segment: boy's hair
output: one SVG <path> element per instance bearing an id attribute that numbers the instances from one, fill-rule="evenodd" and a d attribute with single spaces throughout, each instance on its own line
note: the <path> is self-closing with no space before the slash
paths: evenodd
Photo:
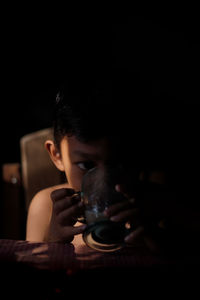
<path id="1" fill-rule="evenodd" d="M 111 137 L 117 135 L 122 131 L 124 136 L 126 130 L 127 131 L 133 130 L 133 123 L 136 123 L 140 110 L 141 118 L 144 116 L 144 106 L 138 110 L 140 102 L 141 101 L 148 103 L 151 99 L 151 87 L 147 86 L 139 77 L 134 77 L 123 74 L 119 77 L 118 74 L 114 74 L 113 76 L 105 80 L 85 79 L 73 81 L 68 81 L 62 85 L 62 87 L 57 95 L 54 113 L 54 136 L 56 144 L 59 147 L 60 142 L 65 135 L 74 135 L 79 140 L 83 142 L 87 142 L 104 137 Z"/>
<path id="2" fill-rule="evenodd" d="M 171 145 L 171 141 L 169 144 L 170 124 L 172 121 L 167 114 L 167 105 L 160 99 L 160 104 L 153 99 L 151 86 L 150 82 L 141 79 L 137 74 L 133 76 L 122 74 L 119 76 L 116 74 L 107 80 L 97 80 L 67 81 L 57 95 L 54 113 L 54 137 L 56 146 L 59 150 L 61 140 L 66 136 L 70 136 L 74 135 L 78 140 L 85 143 L 103 138 L 108 138 L 111 142 L 115 150 L 119 151 L 119 156 L 129 157 L 135 156 L 135 164 L 148 164 L 159 165 L 167 162 L 164 155 L 170 155 L 169 149 Z"/>
<path id="3" fill-rule="evenodd" d="M 64 136 L 68 135 L 74 135 L 79 140 L 83 142 L 88 142 L 92 140 L 98 139 L 106 134 L 106 126 L 109 106 L 112 95 L 111 90 L 110 81 L 104 82 L 76 82 L 77 85 L 74 89 L 74 84 L 68 81 L 61 89 L 57 95 L 56 100 L 54 120 L 54 137 L 57 147 L 59 147 L 61 141 Z"/>

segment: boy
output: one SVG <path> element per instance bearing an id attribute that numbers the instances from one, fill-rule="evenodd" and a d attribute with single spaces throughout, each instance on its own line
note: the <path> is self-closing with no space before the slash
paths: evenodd
<path id="1" fill-rule="evenodd" d="M 27 234 L 26 239 L 30 241 L 72 242 L 76 236 L 84 232 L 85 226 L 77 222 L 78 216 L 83 213 L 84 207 L 79 197 L 73 195 L 80 190 L 83 176 L 90 168 L 111 166 L 117 169 L 115 187 L 117 191 L 126 195 L 127 199 L 124 203 L 114 205 L 106 210 L 105 214 L 114 222 L 123 221 L 130 222 L 132 231 L 125 238 L 126 244 L 134 244 L 137 239 L 141 239 L 145 246 L 155 253 L 168 243 L 163 241 L 163 236 L 168 237 L 166 229 L 166 219 L 169 215 L 172 220 L 174 216 L 171 209 L 171 201 L 166 195 L 166 189 L 169 185 L 166 169 L 168 161 L 164 153 L 170 154 L 170 149 L 165 133 L 164 118 L 163 114 L 158 115 L 154 112 L 145 111 L 143 104 L 147 107 L 151 94 L 146 86 L 135 80 L 130 82 L 127 77 L 123 82 L 117 80 L 96 82 L 92 80 L 87 82 L 79 83 L 79 90 L 72 84 L 66 87 L 58 94 L 56 101 L 54 123 L 54 140 L 46 141 L 45 146 L 57 168 L 65 173 L 67 182 L 58 186 L 48 188 L 37 193 L 30 204 L 27 221 Z M 162 136 L 158 135 L 160 126 L 162 130 Z M 142 106 L 134 105 L 142 100 Z"/>

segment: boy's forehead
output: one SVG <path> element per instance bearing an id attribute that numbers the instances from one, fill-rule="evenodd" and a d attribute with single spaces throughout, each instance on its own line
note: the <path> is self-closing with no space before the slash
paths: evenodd
<path id="1" fill-rule="evenodd" d="M 107 139 L 106 138 L 102 138 L 97 140 L 85 143 L 84 143 L 80 141 L 74 136 L 68 136 L 63 139 L 60 146 L 67 149 L 70 155 L 79 156 L 83 156 L 88 157 L 90 156 L 99 159 L 103 158 L 108 155 L 109 149 L 109 144 Z"/>
<path id="2" fill-rule="evenodd" d="M 162 167 L 162 164 L 159 163 L 159 158 L 156 152 L 154 155 L 146 153 L 147 149 L 145 149 L 140 153 L 136 150 L 137 146 L 129 141 L 129 143 L 123 140 L 119 143 L 111 143 L 110 139 L 104 138 L 86 143 L 80 141 L 74 136 L 66 136 L 61 142 L 61 151 L 71 159 L 74 160 L 88 160 L 101 161 L 101 162 L 111 166 L 115 166 L 119 165 L 123 166 L 127 169 L 138 168 L 144 168 L 156 169 Z M 154 159 L 156 154 L 156 159 Z"/>
<path id="3" fill-rule="evenodd" d="M 69 157 L 71 159 L 77 159 L 77 160 L 82 158 L 86 160 L 95 160 L 102 161 L 107 164 L 114 164 L 112 165 L 121 164 L 125 164 L 130 166 L 135 164 L 135 155 L 133 154 L 134 150 L 132 149 L 131 145 L 124 140 L 118 139 L 117 143 L 115 138 L 114 140 L 107 137 L 85 143 L 80 141 L 74 136 L 66 136 L 61 142 L 61 147 Z"/>

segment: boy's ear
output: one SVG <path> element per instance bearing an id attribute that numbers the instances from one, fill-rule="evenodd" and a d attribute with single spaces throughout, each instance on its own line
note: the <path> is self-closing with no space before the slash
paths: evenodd
<path id="1" fill-rule="evenodd" d="M 57 148 L 52 140 L 47 140 L 45 143 L 45 147 L 47 150 L 49 154 L 51 159 L 55 165 L 60 171 L 64 171 L 64 166 L 63 164 L 61 155 Z"/>

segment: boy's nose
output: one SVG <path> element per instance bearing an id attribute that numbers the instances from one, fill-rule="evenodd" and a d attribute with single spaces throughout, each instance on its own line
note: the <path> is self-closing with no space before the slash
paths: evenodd
<path id="1" fill-rule="evenodd" d="M 120 184 L 132 184 L 136 183 L 139 179 L 140 170 L 139 170 L 136 168 L 131 167 L 128 165 L 121 163 L 118 163 L 114 164 L 107 164 L 105 169 L 105 173 L 108 181 L 113 185 Z"/>

